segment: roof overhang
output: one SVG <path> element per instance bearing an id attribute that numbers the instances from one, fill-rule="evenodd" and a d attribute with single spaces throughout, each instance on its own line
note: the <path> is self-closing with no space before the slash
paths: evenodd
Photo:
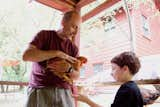
<path id="1" fill-rule="evenodd" d="M 71 10 L 76 10 L 77 8 L 80 9 L 85 6 L 91 3 L 97 1 L 95 0 L 36 0 L 36 1 L 45 5 L 53 8 L 58 10 L 62 12 L 65 12 Z M 106 0 L 105 2 L 96 7 L 92 10 L 87 13 L 83 16 L 82 17 L 82 22 L 84 22 L 94 16 L 98 14 L 108 8 L 112 6 L 116 3 L 122 0 Z"/>

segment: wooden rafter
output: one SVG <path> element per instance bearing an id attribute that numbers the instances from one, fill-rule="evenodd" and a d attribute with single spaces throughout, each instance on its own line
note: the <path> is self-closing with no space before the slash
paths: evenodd
<path id="1" fill-rule="evenodd" d="M 97 0 L 80 0 L 80 1 L 76 6 L 80 8 L 84 7 L 84 6 L 89 4 Z"/>
<path id="2" fill-rule="evenodd" d="M 106 1 L 97 7 L 86 14 L 82 17 L 82 21 L 84 22 L 94 16 L 98 14 L 106 9 L 110 7 L 116 3 L 122 0 L 108 0 Z"/>
<path id="3" fill-rule="evenodd" d="M 75 6 L 76 5 L 76 1 L 70 0 L 65 0 L 66 3 L 67 1 L 67 3 L 72 5 Z M 60 0 L 63 1 L 64 3 L 64 0 Z"/>
<path id="4" fill-rule="evenodd" d="M 73 10 L 75 7 L 75 3 L 73 1 L 69 0 L 35 0 L 43 4 L 56 9 L 61 11 L 64 12 L 71 10 Z"/>

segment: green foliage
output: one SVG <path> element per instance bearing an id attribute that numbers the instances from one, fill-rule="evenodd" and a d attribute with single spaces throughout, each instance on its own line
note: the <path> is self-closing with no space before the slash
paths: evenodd
<path id="1" fill-rule="evenodd" d="M 16 66 L 4 66 L 3 69 L 3 73 L 2 80 L 7 81 L 27 81 L 28 79 L 26 75 L 27 71 L 26 66 L 27 68 L 26 63 L 23 62 L 18 65 Z"/>
<path id="2" fill-rule="evenodd" d="M 61 18 L 61 14 L 58 11 L 38 3 L 33 1 L 34 2 L 29 3 L 28 0 L 15 0 L 13 1 L 7 0 L 0 4 L 0 55 L 0 62 L 4 60 L 7 60 L 20 61 L 20 64 L 16 66 L 3 66 L 2 80 L 9 81 L 26 81 L 29 79 L 29 75 L 31 68 L 30 63 L 27 63 L 22 61 L 22 57 L 23 51 L 27 48 L 28 44 L 36 33 L 40 31 L 38 30 L 45 29 L 52 29 L 56 28 L 60 18 Z"/>

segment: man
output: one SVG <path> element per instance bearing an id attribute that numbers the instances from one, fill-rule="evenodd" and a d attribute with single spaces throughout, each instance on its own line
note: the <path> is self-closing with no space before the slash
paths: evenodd
<path id="1" fill-rule="evenodd" d="M 80 16 L 78 12 L 74 11 L 69 11 L 64 14 L 62 21 L 62 27 L 60 30 L 56 31 L 43 30 L 38 33 L 35 37 L 30 43 L 29 48 L 24 52 L 23 56 L 23 60 L 25 61 L 29 61 L 33 62 L 32 72 L 31 75 L 29 83 L 28 96 L 26 107 L 75 107 L 74 102 L 74 100 L 71 95 L 71 87 L 69 83 L 65 82 L 56 76 L 50 71 L 46 71 L 45 69 L 47 60 L 58 57 L 65 59 L 73 63 L 78 60 L 75 58 L 78 54 L 78 49 L 74 43 L 72 43 L 71 38 L 73 38 L 77 33 L 79 29 L 80 21 Z M 55 61 L 53 68 L 52 66 L 52 71 L 58 71 L 65 72 L 76 80 L 79 76 L 79 72 L 73 69 L 67 68 L 63 64 L 61 61 Z"/>

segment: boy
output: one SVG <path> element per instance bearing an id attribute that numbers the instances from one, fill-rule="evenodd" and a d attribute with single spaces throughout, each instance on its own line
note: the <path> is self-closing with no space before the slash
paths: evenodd
<path id="1" fill-rule="evenodd" d="M 133 80 L 132 82 L 132 78 L 139 70 L 140 66 L 140 62 L 136 55 L 132 52 L 124 52 L 114 57 L 111 61 L 112 68 L 112 72 L 111 74 L 113 77 L 117 82 L 121 82 L 122 84 L 119 89 L 117 93 L 116 94 L 113 104 L 111 104 L 111 107 L 143 107 L 143 101 L 142 96 L 139 89 L 137 85 Z M 101 106 L 95 103 L 85 96 L 83 95 L 72 95 L 78 100 L 86 103 L 92 107 L 101 107 Z"/>

